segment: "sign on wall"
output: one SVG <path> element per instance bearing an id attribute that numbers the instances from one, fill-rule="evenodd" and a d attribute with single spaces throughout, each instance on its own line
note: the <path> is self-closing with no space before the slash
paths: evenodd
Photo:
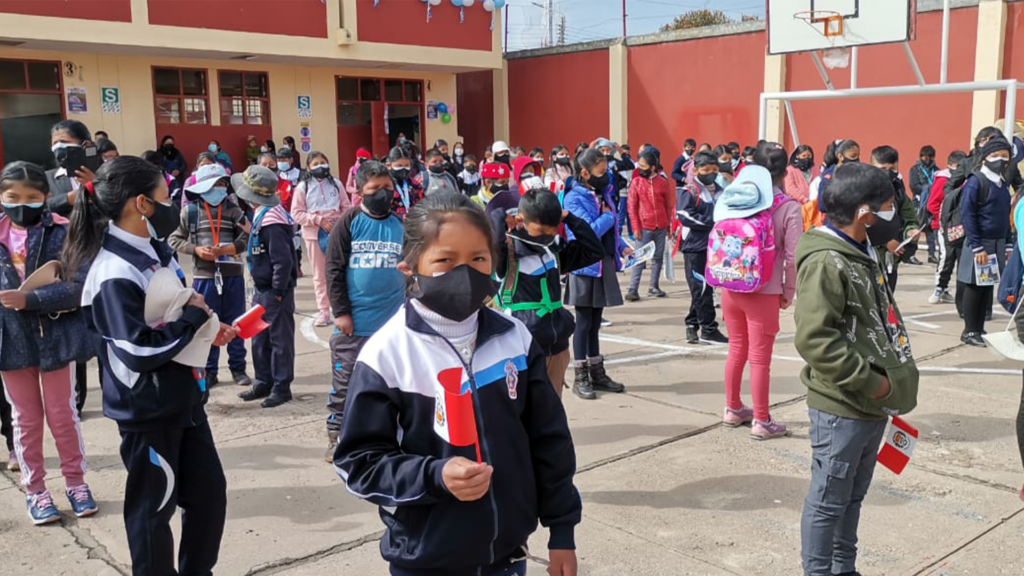
<path id="1" fill-rule="evenodd" d="M 119 88 L 115 87 L 101 87 L 102 109 L 103 113 L 110 114 L 121 114 L 121 109 L 119 92 Z"/>
<path id="2" fill-rule="evenodd" d="M 67 112 L 74 114 L 84 114 L 88 112 L 87 95 L 86 88 L 82 87 L 69 86 L 66 90 L 67 106 Z"/>
<path id="3" fill-rule="evenodd" d="M 311 95 L 297 95 L 297 102 L 298 118 L 311 118 L 312 114 L 311 105 Z"/>
<path id="4" fill-rule="evenodd" d="M 302 122 L 300 129 L 300 149 L 302 153 L 308 153 L 312 150 L 311 137 L 311 130 L 309 122 Z"/>

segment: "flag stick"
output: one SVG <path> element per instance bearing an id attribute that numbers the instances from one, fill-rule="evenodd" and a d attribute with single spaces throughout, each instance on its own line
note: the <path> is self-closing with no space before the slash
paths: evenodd
<path id="1" fill-rule="evenodd" d="M 478 464 L 482 463 L 481 453 L 480 449 L 480 445 L 479 440 L 475 445 L 476 449 L 476 453 L 477 461 Z"/>

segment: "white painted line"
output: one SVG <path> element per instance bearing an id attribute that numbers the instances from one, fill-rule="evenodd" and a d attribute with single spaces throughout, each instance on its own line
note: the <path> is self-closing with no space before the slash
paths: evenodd
<path id="1" fill-rule="evenodd" d="M 1020 375 L 1022 370 L 987 368 L 968 368 L 952 367 L 930 366 L 919 366 L 919 372 L 950 373 L 988 374 L 997 375 Z"/>
<path id="2" fill-rule="evenodd" d="M 312 317 L 307 317 L 302 322 L 300 326 L 303 337 L 308 341 L 330 351 L 330 347 L 329 343 L 321 339 L 316 332 L 314 324 L 316 319 Z"/>
<path id="3" fill-rule="evenodd" d="M 940 329 L 942 326 L 931 323 L 919 321 L 909 317 L 904 317 L 904 322 L 908 324 L 913 324 L 924 328 L 933 329 Z"/>
<path id="4" fill-rule="evenodd" d="M 606 361 L 607 365 L 624 364 L 638 362 L 655 360 L 668 357 L 682 356 L 686 356 L 686 350 L 680 351 L 668 351 L 652 354 L 625 358 L 611 359 Z"/>
<path id="5" fill-rule="evenodd" d="M 607 334 L 600 334 L 600 340 L 613 343 L 662 349 L 666 350 L 683 351 L 689 352 L 700 349 L 695 348 L 647 341 L 630 337 Z"/>

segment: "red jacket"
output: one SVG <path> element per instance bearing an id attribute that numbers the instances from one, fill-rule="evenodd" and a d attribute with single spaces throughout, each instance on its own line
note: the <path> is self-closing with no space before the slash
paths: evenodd
<path id="1" fill-rule="evenodd" d="M 668 229 L 675 212 L 675 193 L 667 178 L 661 174 L 656 175 L 651 178 L 644 178 L 635 173 L 629 188 L 627 205 L 631 228 L 637 236 L 644 230 Z"/>
<path id="2" fill-rule="evenodd" d="M 944 188 L 949 178 L 949 170 L 944 170 L 936 173 L 932 186 L 930 190 L 926 208 L 932 215 L 931 226 L 932 230 L 938 230 L 940 227 L 940 217 L 941 207 L 944 200 Z"/>

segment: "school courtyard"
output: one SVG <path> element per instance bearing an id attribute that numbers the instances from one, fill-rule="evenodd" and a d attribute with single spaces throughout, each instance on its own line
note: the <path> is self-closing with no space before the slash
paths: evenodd
<path id="1" fill-rule="evenodd" d="M 582 575 L 788 576 L 799 573 L 800 512 L 809 481 L 810 449 L 804 389 L 797 377 L 802 364 L 793 346 L 793 313 L 785 311 L 773 369 L 773 416 L 791 426 L 791 437 L 760 443 L 748 439 L 747 429 L 727 429 L 718 424 L 724 400 L 721 385 L 726 348 L 686 346 L 682 319 L 689 299 L 683 280 L 662 286 L 670 296 L 610 310 L 614 325 L 601 331 L 612 375 L 627 384 L 627 393 L 584 402 L 566 391 L 565 401 L 576 445 L 579 469 L 576 481 L 584 501 L 584 518 L 576 533 Z M 988 352 L 960 346 L 961 324 L 952 305 L 932 306 L 925 302 L 932 289 L 931 267 L 902 267 L 897 298 L 905 315 L 922 376 L 919 408 L 906 419 L 921 430 L 917 453 L 901 477 L 879 466 L 862 514 L 860 570 L 865 576 L 991 576 L 1024 574 L 1024 557 L 1017 552 L 1024 530 L 1024 503 L 1017 497 L 1023 475 L 1015 439 L 1014 419 L 1021 394 L 1021 370 Z M 386 575 L 377 542 L 383 526 L 374 507 L 350 496 L 330 465 L 323 463 L 325 402 L 329 384 L 328 329 L 313 329 L 314 297 L 310 278 L 300 281 L 295 402 L 271 411 L 236 399 L 239 388 L 225 383 L 214 389 L 207 409 L 228 479 L 228 519 L 217 574 L 233 576 Z M 7 575 L 131 575 L 121 512 L 125 475 L 118 453 L 119 437 L 114 423 L 102 417 L 94 368 L 89 372 L 92 385 L 83 423 L 90 472 L 87 477 L 101 509 L 97 516 L 79 521 L 68 514 L 64 496 L 54 498 L 64 514 L 61 523 L 37 529 L 28 522 L 18 477 L 5 471 L 0 481 L 0 573 Z M 545 574 L 546 531 L 541 529 L 532 540 L 531 575 Z M 50 438 L 47 447 L 50 487 L 57 494 L 64 488 Z M 998 312 L 988 330 L 1002 330 L 1008 317 Z"/>

